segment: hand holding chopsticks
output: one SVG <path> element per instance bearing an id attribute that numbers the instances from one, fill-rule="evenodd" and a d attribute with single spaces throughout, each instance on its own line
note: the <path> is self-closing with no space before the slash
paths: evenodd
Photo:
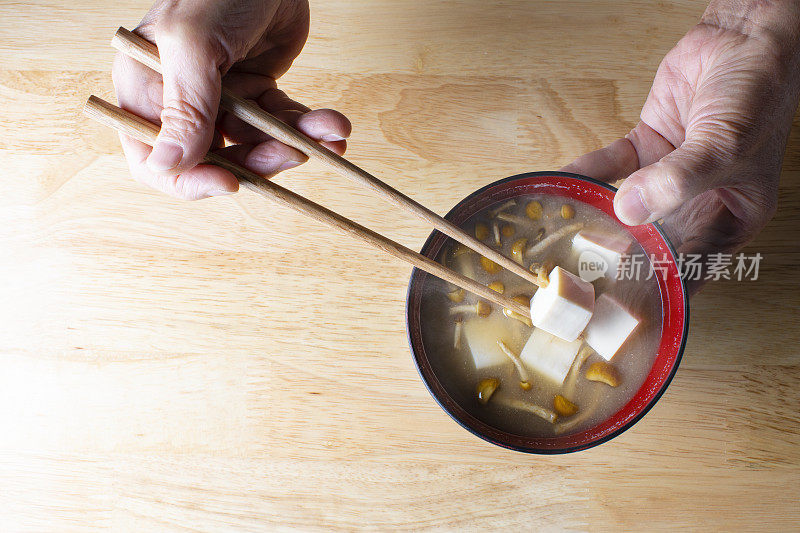
<path id="1" fill-rule="evenodd" d="M 409 263 L 422 270 L 456 285 L 502 307 L 508 308 L 526 317 L 530 317 L 530 310 L 525 306 L 416 252 L 311 201 L 215 154 L 208 152 L 204 162 L 221 166 L 235 175 L 244 187 L 281 205 L 286 206 L 324 223 Z M 95 96 L 90 96 L 84 108 L 84 113 L 91 118 L 149 145 L 153 144 L 159 132 L 158 126 L 111 104 Z"/>
<path id="2" fill-rule="evenodd" d="M 535 285 L 540 285 L 539 278 L 520 265 L 367 172 L 277 119 L 254 103 L 233 94 L 223 84 L 221 105 L 234 115 L 280 141 L 320 161 L 356 183 L 372 190 L 385 199 L 422 219 L 443 233 Z M 530 310 L 525 306 L 420 254 L 327 209 L 209 151 L 203 161 L 224 168 L 236 176 L 244 187 L 276 202 L 294 209 L 372 245 L 429 273 L 523 316 L 530 317 Z M 159 132 L 159 126 L 91 95 L 84 110 L 88 116 L 142 142 L 152 146 Z M 157 49 L 153 44 L 120 27 L 111 43 L 118 50 L 158 72 L 161 68 Z"/>
<path id="3" fill-rule="evenodd" d="M 222 90 L 221 106 L 237 117 L 287 145 L 297 149 L 311 158 L 316 158 L 343 176 L 360 185 L 372 190 L 380 196 L 402 209 L 415 215 L 446 235 L 472 249 L 511 272 L 536 285 L 540 283 L 537 277 L 522 266 L 493 248 L 461 230 L 456 226 L 402 193 L 362 169 L 279 120 L 253 102 L 236 96 L 223 85 Z M 112 44 L 116 49 L 157 72 L 161 72 L 158 50 L 154 44 L 123 28 L 119 28 L 112 40 Z"/>

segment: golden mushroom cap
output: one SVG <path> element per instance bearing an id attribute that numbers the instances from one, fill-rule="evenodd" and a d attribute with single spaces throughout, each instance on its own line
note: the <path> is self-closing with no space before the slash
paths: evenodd
<path id="1" fill-rule="evenodd" d="M 492 274 L 496 274 L 502 271 L 502 267 L 496 263 L 485 257 L 481 255 L 480 262 L 482 267 L 487 273 Z"/>
<path id="2" fill-rule="evenodd" d="M 554 404 L 554 409 L 560 416 L 567 417 L 574 415 L 578 412 L 578 406 L 563 396 L 558 394 L 554 396 L 553 406 Z"/>
<path id="3" fill-rule="evenodd" d="M 487 403 L 500 384 L 500 380 L 496 378 L 487 378 L 478 382 L 476 389 L 477 400 L 484 405 Z"/>
<path id="4" fill-rule="evenodd" d="M 466 291 L 462 287 L 448 293 L 448 298 L 454 303 L 459 303 L 464 300 Z"/>
<path id="5" fill-rule="evenodd" d="M 527 204 L 526 209 L 526 215 L 532 220 L 538 220 L 542 218 L 543 209 L 541 203 L 537 201 L 532 201 Z"/>
<path id="6" fill-rule="evenodd" d="M 599 361 L 592 364 L 587 370 L 585 376 L 587 380 L 604 383 L 612 387 L 617 387 L 621 382 L 619 373 L 614 366 L 604 361 Z"/>
<path id="7" fill-rule="evenodd" d="M 494 281 L 488 284 L 488 288 L 500 294 L 503 294 L 505 289 L 504 285 L 501 281 L 497 280 L 499 281 Z"/>

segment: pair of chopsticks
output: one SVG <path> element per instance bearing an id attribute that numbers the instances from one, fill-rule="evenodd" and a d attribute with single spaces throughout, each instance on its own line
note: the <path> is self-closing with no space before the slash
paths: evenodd
<path id="1" fill-rule="evenodd" d="M 369 188 L 388 201 L 422 219 L 441 232 L 526 280 L 539 287 L 541 281 L 525 268 L 392 187 L 266 112 L 255 103 L 237 96 L 223 85 L 222 89 L 221 106 L 232 114 L 276 139 L 322 162 L 347 178 L 364 187 Z M 235 175 L 244 187 L 281 205 L 289 207 L 369 244 L 422 270 L 530 319 L 529 308 L 402 245 L 233 163 L 210 151 L 204 158 L 204 162 L 222 167 Z M 85 115 L 122 133 L 152 146 L 159 134 L 159 126 L 92 95 L 84 107 Z M 118 28 L 111 46 L 155 71 L 161 73 L 161 66 L 157 46 L 124 28 Z"/>

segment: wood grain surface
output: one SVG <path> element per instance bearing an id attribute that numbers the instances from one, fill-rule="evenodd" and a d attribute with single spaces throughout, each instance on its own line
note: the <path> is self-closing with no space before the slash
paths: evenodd
<path id="1" fill-rule="evenodd" d="M 668 392 L 646 418 L 612 442 L 581 453 L 555 457 L 529 456 L 492 447 L 463 430 L 434 403 L 415 371 L 404 331 L 404 299 L 410 268 L 249 193 L 184 204 L 130 181 L 116 135 L 79 115 L 88 93 L 112 100 L 110 39 L 118 25 L 133 27 L 149 5 L 141 0 L 0 2 L 0 163 L 0 531 L 211 531 L 489 529 L 610 530 L 786 530 L 800 527 L 800 252 L 800 123 L 796 117 L 783 172 L 778 215 L 745 251 L 764 254 L 759 281 L 714 283 L 692 301 L 690 338 L 681 367 Z M 335 107 L 355 123 L 348 158 L 439 213 L 489 181 L 524 171 L 553 169 L 626 133 L 635 124 L 659 60 L 703 12 L 703 1 L 460 1 L 313 0 L 310 42 L 280 86 L 311 107 Z M 277 177 L 276 181 L 417 250 L 429 229 L 314 162 Z"/>

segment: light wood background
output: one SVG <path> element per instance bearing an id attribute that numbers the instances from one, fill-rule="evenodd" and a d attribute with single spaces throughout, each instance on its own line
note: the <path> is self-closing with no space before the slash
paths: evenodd
<path id="1" fill-rule="evenodd" d="M 410 268 L 249 194 L 182 204 L 131 182 L 115 134 L 78 116 L 89 92 L 112 98 L 109 39 L 118 25 L 134 26 L 148 6 L 147 1 L 43 0 L 0 4 L 0 275 L 0 531 L 160 531 L 418 529 L 768 529 L 798 528 L 800 517 L 800 319 L 798 227 L 800 208 L 800 125 L 795 125 L 785 163 L 778 215 L 747 251 L 765 254 L 758 282 L 715 282 L 692 302 L 690 339 L 680 370 L 666 395 L 646 418 L 616 440 L 586 452 L 558 457 L 528 456 L 492 447 L 461 429 L 432 400 L 415 371 L 404 332 L 404 299 Z M 703 12 L 704 1 L 485 1 L 326 0 L 312 2 L 312 38 L 281 87 L 311 106 L 335 107 L 349 115 L 355 126 L 348 157 L 440 213 L 485 183 L 522 171 L 553 169 L 626 133 L 634 125 L 659 60 Z M 312 163 L 279 177 L 278 181 L 412 247 L 420 247 L 429 229 Z"/>

